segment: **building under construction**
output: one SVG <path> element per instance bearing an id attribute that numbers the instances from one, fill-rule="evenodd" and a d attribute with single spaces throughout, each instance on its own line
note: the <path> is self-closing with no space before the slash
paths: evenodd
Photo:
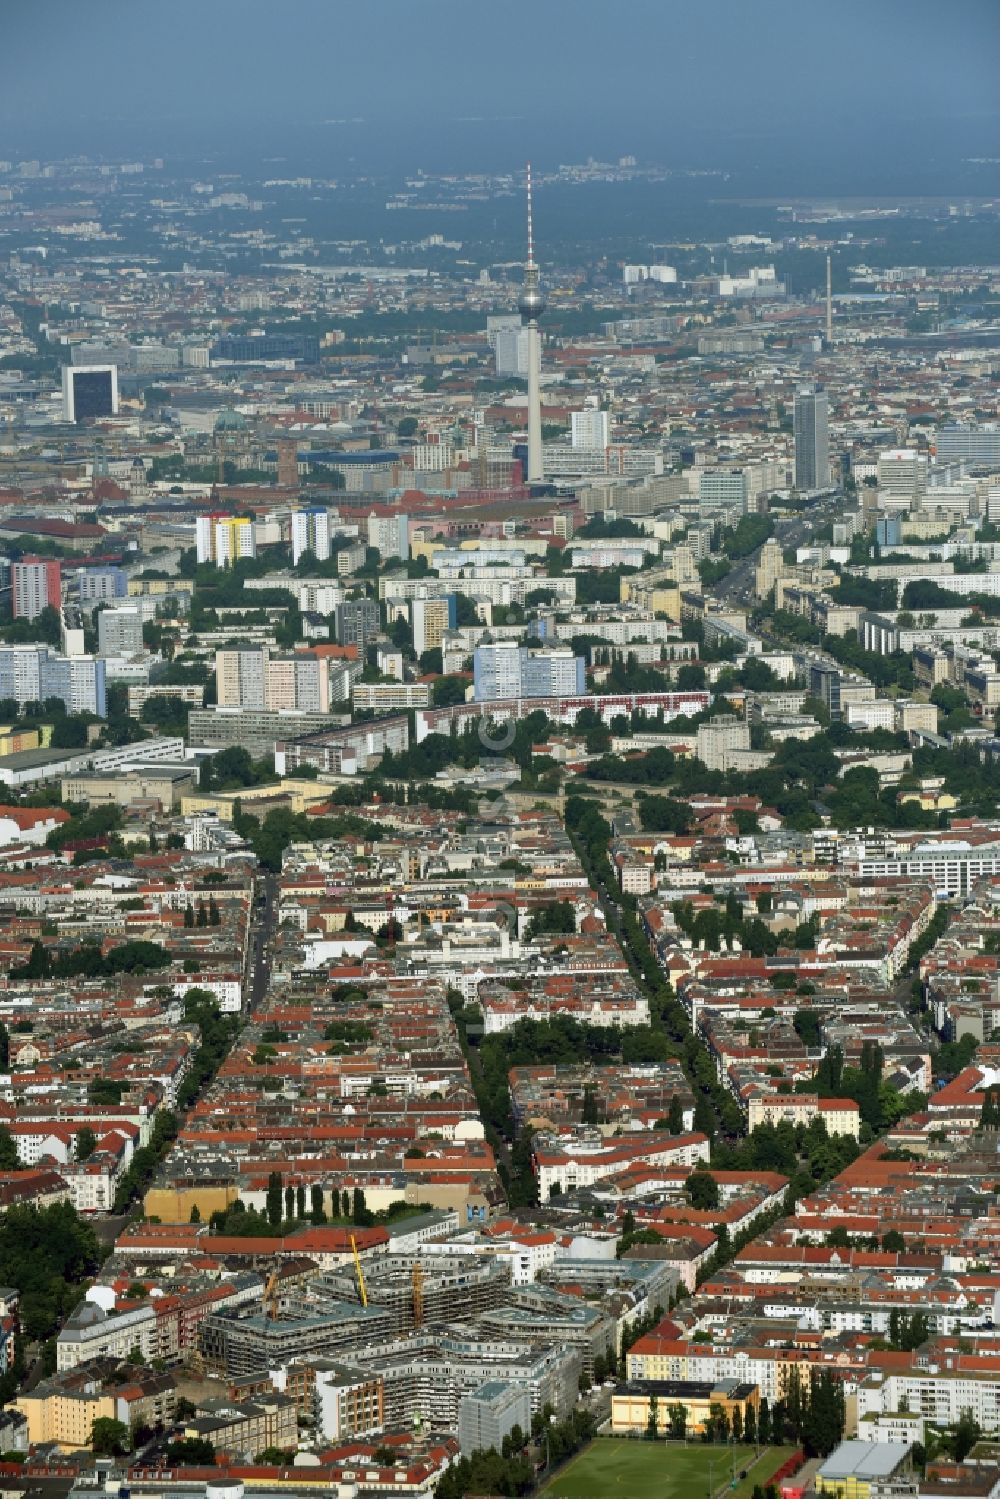
<path id="1" fill-rule="evenodd" d="M 334 1354 L 348 1344 L 385 1337 L 396 1330 L 388 1313 L 379 1307 L 363 1307 L 353 1294 L 349 1300 L 337 1303 L 331 1300 L 321 1307 L 304 1304 L 282 1309 L 276 1316 L 254 1310 L 250 1315 L 241 1315 L 242 1308 L 215 1313 L 204 1319 L 198 1341 L 205 1371 L 231 1377 L 255 1374 L 287 1363 L 292 1359 L 314 1353 Z"/>
<path id="2" fill-rule="evenodd" d="M 399 1334 L 471 1319 L 504 1303 L 509 1293 L 510 1277 L 509 1267 L 497 1257 L 436 1253 L 430 1247 L 418 1253 L 377 1256 L 364 1264 L 364 1285 L 368 1308 L 389 1315 L 392 1333 Z M 360 1300 L 358 1271 L 346 1266 L 314 1277 L 309 1286 L 309 1301 L 319 1309 L 327 1298 L 338 1301 Z"/>
<path id="3" fill-rule="evenodd" d="M 532 1336 L 509 1341 L 481 1333 L 477 1327 L 453 1326 L 443 1331 L 427 1330 L 407 1336 L 357 1347 L 349 1353 L 350 1362 L 383 1383 L 385 1424 L 390 1428 L 412 1424 L 415 1418 L 435 1430 L 455 1430 L 462 1399 L 495 1380 L 521 1388 L 528 1394 L 532 1414 L 550 1406 L 558 1414 L 571 1411 L 577 1401 L 583 1362 L 580 1349 L 560 1342 L 534 1340 Z"/>

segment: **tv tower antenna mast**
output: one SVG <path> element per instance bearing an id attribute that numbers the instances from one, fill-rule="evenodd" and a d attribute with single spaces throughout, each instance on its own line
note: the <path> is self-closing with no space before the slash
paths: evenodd
<path id="1" fill-rule="evenodd" d="M 832 345 L 833 329 L 832 277 L 832 266 L 831 257 L 828 253 L 826 260 L 826 341 L 828 346 Z"/>
<path id="2" fill-rule="evenodd" d="M 527 167 L 527 257 L 519 306 L 522 322 L 527 332 L 528 378 L 528 447 L 526 479 L 529 484 L 542 483 L 544 479 L 541 420 L 540 365 L 540 342 L 539 319 L 545 308 L 545 301 L 539 285 L 539 274 L 534 253 L 532 176 L 530 162 Z"/>

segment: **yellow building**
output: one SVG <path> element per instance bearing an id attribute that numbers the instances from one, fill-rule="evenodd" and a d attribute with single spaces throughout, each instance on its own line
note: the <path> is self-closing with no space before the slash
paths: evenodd
<path id="1" fill-rule="evenodd" d="M 176 577 L 154 579 L 146 578 L 129 578 L 127 586 L 128 596 L 144 596 L 173 595 L 184 593 L 191 594 L 194 589 L 193 581 Z"/>
<path id="2" fill-rule="evenodd" d="M 874 1485 L 880 1486 L 910 1470 L 909 1445 L 901 1442 L 873 1442 L 858 1440 L 843 1441 L 826 1460 L 814 1477 L 814 1486 L 817 1494 L 834 1496 L 838 1499 L 870 1499 Z"/>
<path id="3" fill-rule="evenodd" d="M 745 1428 L 747 1413 L 751 1409 L 756 1419 L 760 1401 L 758 1385 L 727 1378 L 718 1382 L 678 1380 L 641 1380 L 619 1385 L 612 1394 L 611 1427 L 613 1434 L 622 1435 L 647 1432 L 654 1414 L 657 1431 L 665 1435 L 672 1428 L 672 1409 L 683 1407 L 686 1418 L 685 1428 L 688 1435 L 701 1435 L 715 1414 L 724 1414 L 731 1429 L 734 1415 L 738 1413 L 739 1423 Z"/>
<path id="4" fill-rule="evenodd" d="M 181 801 L 181 815 L 185 816 L 212 811 L 223 821 L 232 822 L 234 802 L 239 801 L 244 811 L 254 812 L 254 802 L 270 802 L 286 806 L 296 815 L 329 800 L 330 788 L 314 780 L 289 778 L 275 783 L 223 792 L 185 795 Z"/>
<path id="5" fill-rule="evenodd" d="M 28 1441 L 33 1446 L 43 1443 L 55 1443 L 66 1449 L 89 1448 L 94 1420 L 100 1418 L 117 1419 L 117 1402 L 111 1393 L 88 1393 L 84 1391 L 50 1392 L 43 1384 L 32 1391 L 21 1393 L 13 1405 L 26 1419 L 28 1424 Z"/>
<path id="6" fill-rule="evenodd" d="M 916 802 L 923 810 L 940 811 L 950 811 L 955 809 L 958 804 L 956 797 L 945 789 L 945 782 L 943 777 L 922 778 L 915 788 L 900 791 L 897 798 L 899 803 Z"/>
<path id="7" fill-rule="evenodd" d="M 855 1101 L 847 1099 L 821 1099 L 815 1094 L 768 1093 L 751 1099 L 748 1112 L 748 1126 L 751 1131 L 759 1125 L 775 1126 L 786 1120 L 794 1125 L 808 1126 L 817 1116 L 822 1119 L 829 1135 L 848 1135 L 857 1140 L 860 1135 L 860 1109 Z"/>
<path id="8" fill-rule="evenodd" d="M 48 747 L 51 742 L 53 729 L 52 725 L 47 724 L 38 729 L 16 729 L 9 725 L 0 727 L 0 755 L 7 755 L 24 751 Z"/>
<path id="9" fill-rule="evenodd" d="M 681 618 L 680 587 L 676 582 L 659 581 L 652 583 L 642 581 L 642 574 L 621 576 L 620 581 L 620 602 L 629 603 L 665 615 L 671 622 L 679 623 Z"/>
<path id="10" fill-rule="evenodd" d="M 156 1219 L 165 1224 L 186 1224 L 190 1222 L 192 1210 L 197 1207 L 201 1223 L 207 1223 L 213 1212 L 226 1210 L 239 1198 L 239 1189 L 235 1184 L 227 1185 L 196 1184 L 189 1187 L 152 1187 L 145 1195 L 143 1206 L 144 1216 L 150 1219 Z"/>
<path id="11" fill-rule="evenodd" d="M 117 1384 L 118 1374 L 107 1380 L 92 1372 L 79 1368 L 57 1374 L 18 1396 L 13 1406 L 27 1419 L 29 1444 L 54 1443 L 68 1451 L 90 1448 L 94 1420 L 101 1418 L 117 1420 L 128 1426 L 167 1426 L 176 1414 L 176 1392 L 172 1377 L 142 1369 L 130 1372 L 126 1381 Z"/>

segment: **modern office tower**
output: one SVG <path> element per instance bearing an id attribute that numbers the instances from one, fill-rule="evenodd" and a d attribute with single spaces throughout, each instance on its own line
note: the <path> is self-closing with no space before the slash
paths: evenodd
<path id="1" fill-rule="evenodd" d="M 560 697 L 581 695 L 586 689 L 585 662 L 582 657 L 576 657 L 570 647 L 532 650 L 520 645 L 515 640 L 481 644 L 474 652 L 474 699 L 478 702 L 527 697 Z"/>
<path id="2" fill-rule="evenodd" d="M 1000 469 L 1000 424 L 951 423 L 938 428 L 935 445 L 936 459 L 939 464 L 963 460 L 974 466 Z"/>
<path id="3" fill-rule="evenodd" d="M 494 354 L 496 374 L 500 376 L 524 376 L 527 372 L 527 336 L 523 328 L 520 315 L 515 314 L 495 314 L 487 316 L 486 340 Z"/>
<path id="4" fill-rule="evenodd" d="M 12 564 L 12 613 L 15 618 L 33 619 L 49 606 L 59 609 L 61 602 L 61 570 L 57 561 L 33 557 L 26 557 Z"/>
<path id="5" fill-rule="evenodd" d="M 142 654 L 144 650 L 142 613 L 136 606 L 102 610 L 98 615 L 98 650 L 101 657 L 130 657 Z"/>
<path id="6" fill-rule="evenodd" d="M 706 510 L 715 509 L 729 510 L 738 515 L 746 513 L 749 508 L 749 478 L 746 470 L 725 468 L 707 468 L 702 470 L 699 480 L 699 507 Z"/>
<path id="7" fill-rule="evenodd" d="M 106 682 L 104 661 L 88 656 L 68 658 L 53 651 L 48 646 L 28 645 L 0 646 L 0 697 L 16 699 L 19 707 L 30 702 L 43 702 L 50 697 L 58 697 L 65 705 L 68 712 L 87 712 L 106 717 Z"/>
<path id="8" fill-rule="evenodd" d="M 520 325 L 520 318 L 518 318 L 518 327 L 501 329 L 496 333 L 495 348 L 495 372 L 500 377 L 510 377 L 525 378 L 528 373 L 529 349 L 529 337 L 527 329 Z"/>
<path id="9" fill-rule="evenodd" d="M 320 508 L 311 508 L 304 510 L 295 511 L 292 515 L 291 530 L 293 565 L 297 565 L 304 552 L 311 551 L 317 560 L 322 561 L 329 559 L 330 553 L 330 522 L 328 510 Z"/>
<path id="10" fill-rule="evenodd" d="M 342 645 L 355 645 L 362 649 L 372 639 L 378 635 L 380 627 L 379 607 L 372 599 L 363 598 L 354 600 L 349 600 L 337 606 L 335 614 L 335 630 L 337 642 Z"/>
<path id="11" fill-rule="evenodd" d="M 116 415 L 119 409 L 118 372 L 116 364 L 79 366 L 63 365 L 62 372 L 63 415 L 67 422 L 76 423 Z"/>
<path id="12" fill-rule="evenodd" d="M 249 519 L 216 514 L 197 517 L 195 525 L 196 555 L 198 563 L 213 562 L 219 567 L 224 567 L 243 557 L 256 557 L 256 549 L 253 521 Z"/>
<path id="13" fill-rule="evenodd" d="M 581 411 L 571 412 L 571 443 L 573 448 L 603 450 L 608 447 L 610 438 L 609 412 L 589 407 Z"/>
<path id="14" fill-rule="evenodd" d="M 821 701 L 828 709 L 831 719 L 839 719 L 841 715 L 841 689 L 842 677 L 840 671 L 834 668 L 820 664 L 812 664 L 809 671 L 809 695 Z"/>
<path id="15" fill-rule="evenodd" d="M 539 319 L 545 309 L 545 301 L 539 286 L 539 271 L 534 257 L 532 185 L 530 162 L 527 171 L 528 252 L 519 304 L 519 310 L 528 335 L 528 408 L 527 483 L 539 483 L 544 481 L 542 438 L 540 379 L 540 346 Z"/>
<path id="16" fill-rule="evenodd" d="M 879 454 L 877 466 L 877 479 L 880 495 L 886 495 L 905 500 L 913 507 L 918 507 L 927 491 L 929 463 L 928 455 L 913 448 L 885 450 Z"/>
<path id="17" fill-rule="evenodd" d="M 444 632 L 455 627 L 457 620 L 457 600 L 453 594 L 442 598 L 426 599 L 414 599 L 411 603 L 411 621 L 414 649 L 418 657 L 426 651 L 441 646 Z"/>
<path id="18" fill-rule="evenodd" d="M 803 388 L 795 394 L 793 420 L 795 471 L 795 488 L 805 492 L 826 488 L 830 482 L 830 471 L 828 441 L 828 398 L 826 392 L 812 388 Z"/>

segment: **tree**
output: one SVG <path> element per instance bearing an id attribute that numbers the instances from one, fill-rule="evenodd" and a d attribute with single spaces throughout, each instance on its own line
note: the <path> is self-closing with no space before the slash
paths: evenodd
<path id="1" fill-rule="evenodd" d="M 950 1441 L 951 1452 L 956 1462 L 962 1462 L 981 1437 L 981 1429 L 969 1410 L 964 1410 L 961 1415 L 952 1435 Z"/>
<path id="2" fill-rule="evenodd" d="M 0 1171 L 5 1172 L 15 1171 L 21 1168 L 21 1164 L 16 1143 L 9 1129 L 4 1125 L 0 1124 Z"/>
<path id="3" fill-rule="evenodd" d="M 296 1217 L 302 1220 L 305 1216 L 306 1192 L 305 1186 L 301 1184 L 296 1188 Z"/>
<path id="4" fill-rule="evenodd" d="M 92 1155 L 97 1145 L 97 1137 L 92 1128 L 83 1125 L 75 1134 L 75 1157 L 77 1161 L 85 1161 Z"/>
<path id="5" fill-rule="evenodd" d="M 111 1417 L 97 1417 L 93 1420 L 91 1432 L 91 1450 L 97 1456 L 114 1456 L 126 1453 L 130 1448 L 130 1436 L 129 1427 L 124 1423 Z"/>
<path id="6" fill-rule="evenodd" d="M 1000 1129 L 1000 1090 L 990 1086 L 985 1093 L 978 1126 L 980 1131 L 991 1131 Z"/>
<path id="7" fill-rule="evenodd" d="M 210 896 L 208 909 L 209 915 L 209 925 L 217 927 L 221 925 L 221 915 L 219 906 L 214 896 Z"/>
<path id="8" fill-rule="evenodd" d="M 185 929 L 193 928 L 195 924 L 194 912 L 190 902 L 185 907 L 183 922 Z"/>
<path id="9" fill-rule="evenodd" d="M 324 1208 L 324 1198 L 322 1186 L 315 1184 L 310 1187 L 310 1216 L 313 1223 L 319 1225 L 326 1221 L 326 1214 Z"/>
<path id="10" fill-rule="evenodd" d="M 167 1466 L 191 1466 L 210 1467 L 215 1465 L 215 1448 L 209 1440 L 202 1438 L 185 1438 L 170 1442 L 165 1449 L 165 1459 Z"/>
<path id="11" fill-rule="evenodd" d="M 679 1094 L 675 1094 L 671 1097 L 667 1115 L 668 1129 L 672 1135 L 678 1135 L 684 1133 L 684 1127 L 683 1108 Z"/>
<path id="12" fill-rule="evenodd" d="M 701 1096 L 697 1100 L 694 1113 L 694 1131 L 708 1135 L 710 1140 L 714 1137 L 717 1126 L 717 1120 L 711 1104 L 705 1096 Z"/>
<path id="13" fill-rule="evenodd" d="M 685 1186 L 692 1207 L 702 1210 L 710 1210 L 717 1209 L 719 1205 L 719 1189 L 714 1177 L 707 1171 L 699 1170 L 692 1173 L 687 1179 Z"/>
<path id="14" fill-rule="evenodd" d="M 658 1398 L 655 1393 L 650 1396 L 647 1423 L 645 1435 L 648 1440 L 655 1440 L 657 1436 L 658 1422 Z"/>
<path id="15" fill-rule="evenodd" d="M 286 1220 L 290 1221 L 294 1218 L 295 1200 L 295 1189 L 291 1184 L 284 1188 L 284 1215 Z"/>
<path id="16" fill-rule="evenodd" d="M 266 1197 L 266 1215 L 272 1227 L 278 1227 L 282 1220 L 283 1194 L 281 1172 L 273 1171 L 269 1173 Z"/>
<path id="17" fill-rule="evenodd" d="M 687 1409 L 682 1403 L 676 1402 L 668 1406 L 668 1435 L 675 1440 L 684 1440 L 686 1436 L 687 1424 Z"/>

